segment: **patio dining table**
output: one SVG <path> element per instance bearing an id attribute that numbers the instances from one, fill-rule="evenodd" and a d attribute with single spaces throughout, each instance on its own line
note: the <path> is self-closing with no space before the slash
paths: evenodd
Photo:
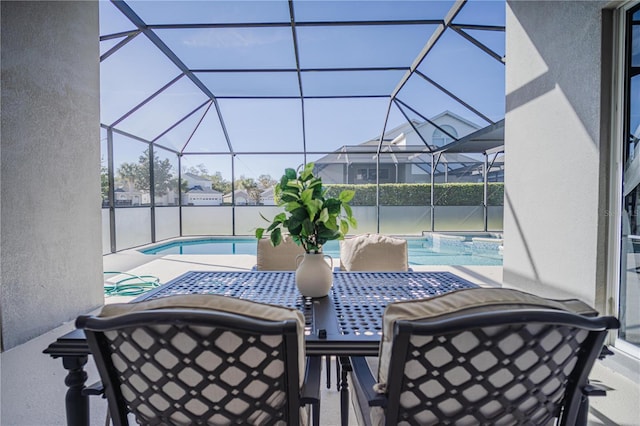
<path id="1" fill-rule="evenodd" d="M 382 315 L 387 304 L 398 301 L 431 297 L 460 289 L 477 286 L 449 272 L 334 272 L 332 289 L 326 298 L 304 298 L 295 287 L 295 272 L 212 272 L 194 271 L 188 272 L 165 284 L 135 299 L 134 302 L 181 294 L 219 294 L 266 303 L 296 308 L 302 311 L 305 317 L 306 352 L 307 356 L 333 356 L 346 358 L 350 356 L 377 356 L 382 330 Z M 43 352 L 55 358 L 62 358 L 64 368 L 69 370 L 64 382 L 68 387 L 66 398 L 67 425 L 89 425 L 89 403 L 85 384 L 87 377 L 84 367 L 90 354 L 83 330 L 74 330 L 49 345 Z M 348 403 L 348 388 L 344 371 L 340 384 L 342 408 Z M 348 412 L 342 411 L 342 423 L 346 424 Z"/>

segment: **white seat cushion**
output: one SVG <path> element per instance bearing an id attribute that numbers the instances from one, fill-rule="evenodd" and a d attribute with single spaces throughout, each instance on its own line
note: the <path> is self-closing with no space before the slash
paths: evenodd
<path id="1" fill-rule="evenodd" d="M 264 320 L 278 321 L 295 320 L 297 324 L 298 338 L 298 359 L 300 383 L 303 383 L 305 368 L 305 337 L 304 333 L 305 323 L 304 315 L 297 309 L 255 302 L 226 296 L 209 294 L 194 294 L 192 295 L 179 295 L 160 298 L 134 303 L 122 303 L 105 305 L 99 316 L 103 317 L 110 317 L 149 310 L 172 309 L 214 310 L 243 315 L 249 317 Z"/>
<path id="2" fill-rule="evenodd" d="M 382 390 L 386 389 L 387 378 L 392 350 L 393 329 L 396 321 L 401 320 L 412 320 L 427 319 L 462 311 L 473 308 L 475 312 L 501 309 L 542 308 L 566 311 L 588 316 L 597 315 L 597 311 L 577 299 L 563 300 L 553 300 L 540 297 L 514 289 L 473 288 L 460 290 L 429 298 L 391 303 L 386 307 L 383 318 L 383 334 L 380 345 L 377 389 Z"/>
<path id="3" fill-rule="evenodd" d="M 257 241 L 257 250 L 256 269 L 262 271 L 292 271 L 296 270 L 296 260 L 297 256 L 305 253 L 304 249 L 296 244 L 289 236 L 285 236 L 280 244 L 274 247 L 268 238 L 263 238 Z"/>
<path id="4" fill-rule="evenodd" d="M 340 241 L 340 254 L 341 270 L 348 271 L 408 271 L 408 256 L 407 241 L 403 239 L 395 238 L 378 234 L 363 234 L 358 236 Z"/>

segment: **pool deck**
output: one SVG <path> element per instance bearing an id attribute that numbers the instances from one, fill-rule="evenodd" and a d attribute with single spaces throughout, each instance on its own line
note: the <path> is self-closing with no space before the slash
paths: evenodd
<path id="1" fill-rule="evenodd" d="M 1 353 L 2 389 L 0 424 L 22 426 L 44 426 L 65 424 L 64 397 L 66 390 L 64 383 L 65 372 L 59 359 L 52 359 L 42 353 L 43 349 L 61 335 L 73 329 L 73 322 L 68 322 L 24 344 Z M 104 270 L 156 276 L 164 283 L 186 272 L 194 270 L 206 270 L 237 271 L 250 270 L 255 264 L 255 255 L 145 255 L 135 250 L 129 250 L 104 256 Z M 634 365 L 625 370 L 617 363 L 618 355 L 603 361 L 598 361 L 591 375 L 593 380 L 604 384 L 610 389 L 606 398 L 592 398 L 589 426 L 609 426 L 613 425 L 640 426 L 640 371 L 634 370 Z M 503 268 L 492 266 L 429 266 L 411 265 L 417 271 L 449 271 L 482 286 L 501 286 Z M 322 388 L 321 425 L 339 426 L 339 396 L 335 385 L 330 389 Z M 102 398 L 91 398 L 91 425 L 104 425 L 106 402 Z M 99 379 L 95 367 L 91 361 L 86 368 L 89 377 L 87 383 L 93 383 Z M 105 298 L 105 303 L 126 302 L 133 297 L 114 296 Z M 353 410 L 350 410 L 350 425 L 358 425 Z M 114 282 L 126 275 L 109 275 L 109 281 Z"/>

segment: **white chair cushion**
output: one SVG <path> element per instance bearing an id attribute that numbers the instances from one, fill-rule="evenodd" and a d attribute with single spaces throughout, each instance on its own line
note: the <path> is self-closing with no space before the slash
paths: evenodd
<path id="1" fill-rule="evenodd" d="M 226 296 L 209 294 L 195 294 L 191 295 L 179 295 L 160 298 L 134 303 L 122 303 L 105 305 L 99 315 L 101 317 L 112 317 L 142 311 L 164 309 L 179 309 L 212 310 L 238 314 L 253 318 L 264 320 L 278 321 L 295 320 L 297 324 L 298 338 L 298 360 L 300 384 L 303 382 L 305 369 L 305 337 L 304 333 L 305 323 L 304 315 L 297 309 L 255 302 Z"/>
<path id="2" fill-rule="evenodd" d="M 358 236 L 340 241 L 340 252 L 341 270 L 348 271 L 408 271 L 408 256 L 407 241 L 403 239 L 395 238 L 378 234 L 363 234 Z"/>
<path id="3" fill-rule="evenodd" d="M 474 288 L 459 290 L 430 298 L 391 303 L 386 307 L 383 318 L 383 335 L 381 341 L 379 353 L 378 382 L 375 389 L 383 393 L 387 382 L 390 358 L 392 351 L 393 328 L 397 320 L 415 320 L 432 318 L 473 308 L 475 312 L 508 308 L 513 309 L 532 308 L 543 308 L 567 311 L 583 315 L 598 315 L 595 310 L 581 301 L 575 299 L 565 300 L 553 300 L 540 297 L 514 289 Z"/>
<path id="4" fill-rule="evenodd" d="M 268 238 L 263 238 L 257 241 L 257 250 L 256 269 L 262 271 L 292 271 L 296 270 L 296 260 L 297 256 L 305 253 L 304 249 L 296 244 L 289 236 L 285 236 L 280 244 L 274 247 Z"/>

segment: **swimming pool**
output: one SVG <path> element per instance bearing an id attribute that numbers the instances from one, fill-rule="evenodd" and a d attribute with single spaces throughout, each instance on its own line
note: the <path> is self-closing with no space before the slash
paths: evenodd
<path id="1" fill-rule="evenodd" d="M 438 234 L 421 237 L 406 237 L 408 244 L 408 258 L 410 265 L 479 265 L 502 266 L 502 257 L 497 248 L 500 240 L 496 240 L 496 244 L 491 244 L 490 238 L 477 238 L 470 236 L 457 236 L 453 238 L 449 236 L 441 238 Z M 206 238 L 184 239 L 156 245 L 140 250 L 143 254 L 155 255 L 178 254 L 239 254 L 256 255 L 256 240 L 252 237 L 208 237 Z M 339 260 L 339 242 L 334 240 L 327 243 L 324 247 L 324 253 Z M 479 242 L 475 240 L 483 240 Z"/>

